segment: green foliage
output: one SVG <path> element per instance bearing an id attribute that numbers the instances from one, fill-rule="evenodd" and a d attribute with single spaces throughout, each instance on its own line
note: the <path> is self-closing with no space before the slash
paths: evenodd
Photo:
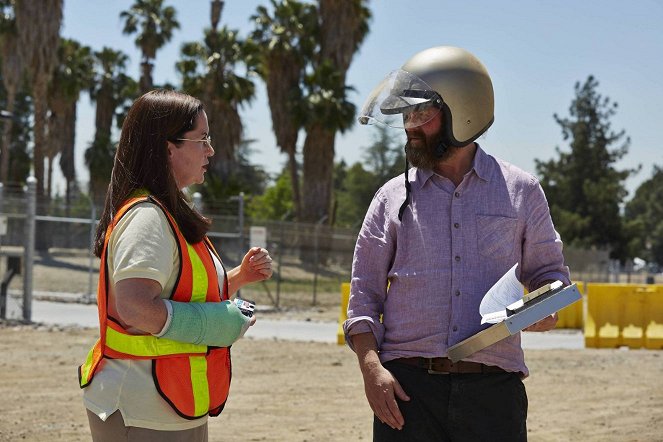
<path id="1" fill-rule="evenodd" d="M 628 202 L 625 208 L 625 218 L 627 230 L 631 239 L 628 245 L 631 256 L 637 256 L 649 261 L 663 265 L 663 168 L 654 165 L 652 177 L 645 181 L 638 187 L 632 200 Z"/>
<path id="2" fill-rule="evenodd" d="M 547 161 L 536 160 L 536 168 L 551 208 L 551 213 L 557 229 L 565 242 L 581 247 L 610 248 L 612 257 L 623 259 L 626 255 L 626 239 L 620 212 L 620 206 L 627 194 L 623 183 L 635 170 L 617 170 L 613 165 L 627 153 L 631 140 L 625 136 L 625 131 L 615 132 L 611 130 L 610 120 L 616 112 L 617 104 L 597 93 L 598 81 L 590 75 L 584 83 L 575 83 L 575 96 L 569 109 L 570 117 L 561 118 L 555 113 L 554 118 L 561 127 L 564 139 L 569 141 L 570 152 L 555 149 L 560 158 Z"/>
<path id="3" fill-rule="evenodd" d="M 250 197 L 264 193 L 268 179 L 266 172 L 259 166 L 251 164 L 248 158 L 252 152 L 249 145 L 256 140 L 243 140 L 235 153 L 237 165 L 228 177 L 222 177 L 212 173 L 206 174 L 205 181 L 197 190 L 204 196 L 205 201 L 208 201 L 212 207 L 218 207 L 224 204 L 229 198 L 237 195 L 241 192 Z"/>
<path id="4" fill-rule="evenodd" d="M 11 136 L 9 160 L 10 161 L 9 168 L 8 183 L 23 184 L 30 173 L 31 161 L 30 153 L 27 149 L 32 139 L 32 127 L 31 118 L 33 109 L 31 97 L 26 92 L 22 91 L 17 94 L 14 105 L 14 122 L 11 129 Z M 0 109 L 6 109 L 6 92 L 0 82 Z"/>
<path id="5" fill-rule="evenodd" d="M 258 195 L 251 199 L 247 206 L 247 215 L 254 220 L 283 220 L 290 219 L 293 213 L 292 188 L 288 171 L 285 168 L 272 186 L 268 187 L 262 195 Z"/>
<path id="6" fill-rule="evenodd" d="M 353 127 L 356 106 L 347 99 L 348 92 L 355 89 L 342 83 L 342 73 L 337 70 L 329 60 L 325 60 L 303 79 L 307 92 L 304 100 L 295 107 L 298 120 L 303 121 L 305 127 L 309 128 L 314 125 L 319 124 L 326 129 L 343 133 Z"/>
<path id="7" fill-rule="evenodd" d="M 254 64 L 252 60 L 255 47 L 248 44 L 239 37 L 238 31 L 224 26 L 221 30 L 208 29 L 204 30 L 204 38 L 202 42 L 188 42 L 183 44 L 181 48 L 182 60 L 176 63 L 176 68 L 182 76 L 182 86 L 184 91 L 192 95 L 206 98 L 207 100 L 216 99 L 231 103 L 239 103 L 248 102 L 255 96 L 255 84 L 246 76 L 237 75 L 237 67 L 243 63 L 251 73 Z"/>
<path id="8" fill-rule="evenodd" d="M 136 0 L 129 10 L 120 12 L 120 17 L 124 22 L 123 33 L 129 35 L 137 33 L 135 44 L 142 51 L 144 60 L 154 59 L 157 51 L 171 39 L 174 30 L 180 28 L 179 23 L 176 18 L 176 10 L 171 6 L 163 7 L 163 0 Z"/>
<path id="9" fill-rule="evenodd" d="M 84 155 L 85 163 L 90 172 L 90 177 L 89 188 L 90 194 L 96 204 L 101 207 L 104 201 L 111 175 L 116 147 L 114 143 L 108 137 L 102 136 L 98 136 L 89 146 Z"/>
<path id="10" fill-rule="evenodd" d="M 110 138 L 113 120 L 117 121 L 116 126 L 120 129 L 131 103 L 139 96 L 138 83 L 126 74 L 126 66 L 129 60 L 128 56 L 122 52 L 108 47 L 103 47 L 101 51 L 94 51 L 94 80 L 89 90 L 89 94 L 92 101 L 96 102 L 96 127 L 97 137 Z"/>
<path id="11" fill-rule="evenodd" d="M 345 164 L 342 162 L 335 166 L 335 175 L 340 179 L 335 181 L 341 186 L 335 189 L 336 200 L 335 215 L 335 223 L 337 226 L 357 228 L 360 225 L 375 193 L 382 183 L 377 175 L 369 171 L 365 170 L 362 164 L 357 162 L 348 169 L 345 168 Z"/>
<path id="12" fill-rule="evenodd" d="M 364 148 L 364 164 L 356 163 L 348 168 L 344 161 L 336 164 L 334 172 L 335 210 L 335 224 L 339 226 L 356 228 L 360 225 L 375 193 L 385 182 L 403 172 L 405 162 L 403 149 L 400 144 L 400 139 L 394 140 L 388 129 L 382 126 L 375 126 L 376 130 L 373 142 L 370 146 Z"/>
<path id="13" fill-rule="evenodd" d="M 366 148 L 363 157 L 368 167 L 377 177 L 379 182 L 383 183 L 404 171 L 405 163 L 405 157 L 402 138 L 402 133 L 399 133 L 399 137 L 395 140 L 391 131 L 386 127 L 382 125 L 376 125 L 372 144 Z"/>
<path id="14" fill-rule="evenodd" d="M 93 65 L 94 61 L 90 47 L 83 45 L 77 41 L 71 39 L 61 38 L 58 48 L 58 63 L 53 74 L 50 85 L 52 89 L 58 89 L 57 93 L 73 100 L 77 101 L 81 91 L 89 89 L 92 85 L 94 78 Z"/>

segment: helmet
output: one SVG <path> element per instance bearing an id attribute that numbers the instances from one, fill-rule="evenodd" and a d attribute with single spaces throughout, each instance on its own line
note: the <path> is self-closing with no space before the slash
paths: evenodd
<path id="1" fill-rule="evenodd" d="M 363 107 L 359 120 L 362 124 L 378 122 L 394 127 L 416 127 L 429 121 L 440 112 L 444 113 L 442 142 L 447 145 L 459 147 L 469 144 L 486 131 L 494 121 L 494 97 L 491 79 L 484 65 L 473 55 L 464 49 L 447 46 L 438 46 L 421 51 L 408 60 L 401 68 L 389 74 L 371 94 Z M 419 118 L 410 118 L 410 114 L 415 114 Z"/>

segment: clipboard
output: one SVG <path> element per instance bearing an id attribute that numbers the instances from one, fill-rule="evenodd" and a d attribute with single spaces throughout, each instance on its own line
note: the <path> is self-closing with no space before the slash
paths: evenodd
<path id="1" fill-rule="evenodd" d="M 549 284 L 523 297 L 524 303 L 521 307 L 509 312 L 507 318 L 450 347 L 448 351 L 448 357 L 454 363 L 499 341 L 515 334 L 546 317 L 577 301 L 583 299 L 575 284 L 565 287 L 554 289 Z"/>

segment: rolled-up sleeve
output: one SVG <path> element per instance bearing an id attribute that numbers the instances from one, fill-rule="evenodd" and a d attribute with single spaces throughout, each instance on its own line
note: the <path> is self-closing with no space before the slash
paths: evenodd
<path id="1" fill-rule="evenodd" d="M 355 248 L 352 268 L 351 289 L 347 315 L 348 319 L 343 324 L 346 342 L 354 350 L 350 337 L 357 334 L 369 332 L 373 332 L 379 349 L 384 339 L 384 327 L 380 320 L 386 295 L 388 283 L 388 272 L 393 260 L 395 241 L 390 231 L 389 210 L 386 198 L 379 189 L 374 197 L 368 210 L 358 237 Z"/>
<path id="2" fill-rule="evenodd" d="M 534 178 L 530 184 L 525 205 L 527 217 L 522 244 L 522 261 L 521 280 L 528 290 L 533 290 L 541 286 L 547 281 L 559 280 L 566 284 L 570 284 L 570 275 L 568 267 L 564 263 L 564 259 L 562 251 L 563 245 L 560 237 L 553 225 L 547 200 L 538 180 Z"/>

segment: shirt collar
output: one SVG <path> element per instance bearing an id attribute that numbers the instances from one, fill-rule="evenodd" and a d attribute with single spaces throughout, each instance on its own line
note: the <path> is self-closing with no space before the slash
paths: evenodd
<path id="1" fill-rule="evenodd" d="M 487 154 L 483 151 L 478 143 L 476 143 L 477 148 L 473 162 L 472 171 L 473 169 L 478 178 L 486 182 L 490 181 L 490 162 Z"/>
<path id="2" fill-rule="evenodd" d="M 490 181 L 490 170 L 488 156 L 481 148 L 479 144 L 476 142 L 477 148 L 473 161 L 471 171 L 474 171 L 478 178 L 486 182 Z M 435 173 L 431 170 L 426 170 L 415 168 L 411 168 L 409 174 L 409 179 L 412 183 L 416 183 L 420 190 Z"/>

